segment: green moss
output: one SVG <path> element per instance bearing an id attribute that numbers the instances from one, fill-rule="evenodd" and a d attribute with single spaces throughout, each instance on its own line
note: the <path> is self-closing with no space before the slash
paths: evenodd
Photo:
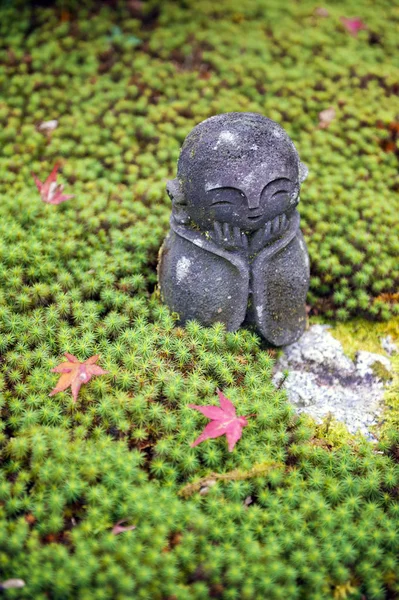
<path id="1" fill-rule="evenodd" d="M 381 362 L 377 360 L 373 364 L 371 368 L 375 377 L 377 377 L 382 381 L 385 383 L 392 381 L 393 377 L 391 373 Z"/>
<path id="2" fill-rule="evenodd" d="M 330 333 L 342 343 L 344 351 L 350 358 L 354 359 L 356 352 L 363 350 L 388 356 L 381 344 L 381 338 L 391 336 L 393 343 L 399 343 L 399 318 L 394 317 L 387 322 L 373 322 L 369 320 L 357 318 L 345 323 L 339 323 L 319 318 L 312 318 L 311 322 L 327 322 L 331 326 Z"/>
<path id="3" fill-rule="evenodd" d="M 344 30 L 338 17 L 358 14 L 359 6 L 351 2 L 328 4 L 329 17 L 320 17 L 310 1 L 292 4 L 259 0 L 144 3 L 140 14 L 139 3 L 59 2 L 49 7 L 17 0 L 0 6 L 0 333 L 0 579 L 22 578 L 25 588 L 3 592 L 6 598 L 108 599 L 273 599 L 393 598 L 399 594 L 398 565 L 398 385 L 394 379 L 387 402 L 391 405 L 378 452 L 362 438 L 342 437 L 342 426 L 330 421 L 317 427 L 307 417 L 296 418 L 283 392 L 271 384 L 272 359 L 257 337 L 246 330 L 227 334 L 219 324 L 206 330 L 194 322 L 181 329 L 159 299 L 155 270 L 159 247 L 169 228 L 170 205 L 164 181 L 173 176 L 181 142 L 196 123 L 217 112 L 258 111 L 280 122 L 290 133 L 311 173 L 303 188 L 302 222 L 313 266 L 309 301 L 316 312 L 344 319 L 359 312 L 385 319 L 398 310 L 398 180 L 395 124 L 398 112 L 398 9 L 386 1 L 363 6 L 361 16 L 369 27 L 354 39 Z M 236 404 L 238 415 L 254 414 L 232 454 L 221 437 L 190 448 L 207 421 L 187 405 L 215 403 L 217 386 Z M 48 397 L 59 376 L 50 372 L 66 350 L 83 360 L 96 353 L 108 374 L 83 385 L 76 404 L 68 391 Z M 354 332 L 361 348 L 375 350 L 379 333 L 397 335 L 398 319 L 369 327 L 353 321 L 334 330 L 355 352 Z M 60 160 L 60 180 L 75 198 L 58 206 L 42 204 L 31 176 L 32 170 L 43 180 Z M 333 104 L 337 116 L 328 129 L 318 129 L 318 113 Z M 124 518 L 137 529 L 114 537 L 113 525 Z M 59 126 L 50 134 L 38 130 L 39 123 L 56 118 Z"/>

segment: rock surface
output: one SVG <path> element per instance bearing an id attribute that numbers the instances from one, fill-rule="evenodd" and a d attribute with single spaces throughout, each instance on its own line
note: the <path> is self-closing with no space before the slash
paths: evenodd
<path id="1" fill-rule="evenodd" d="M 360 432 L 370 439 L 374 439 L 369 427 L 376 424 L 383 407 L 384 383 L 379 375 L 380 371 L 387 373 L 391 372 L 391 364 L 388 358 L 381 355 L 363 351 L 357 353 L 355 362 L 345 355 L 341 343 L 328 332 L 329 325 L 314 325 L 296 342 L 284 348 L 284 353 L 277 362 L 274 380 L 278 386 L 284 379 L 283 371 L 287 369 L 289 373 L 288 377 L 280 386 L 287 390 L 289 399 L 297 408 L 299 412 L 307 412 L 319 422 L 330 413 L 338 420 L 344 422 L 351 433 Z"/>
<path id="2" fill-rule="evenodd" d="M 391 335 L 387 335 L 389 336 L 383 337 L 381 339 L 381 345 L 384 350 L 390 355 L 399 352 L 399 350 L 398 346 L 394 343 Z"/>

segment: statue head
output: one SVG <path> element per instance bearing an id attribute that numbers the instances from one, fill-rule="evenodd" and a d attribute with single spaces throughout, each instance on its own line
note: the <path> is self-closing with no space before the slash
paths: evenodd
<path id="1" fill-rule="evenodd" d="M 215 221 L 232 225 L 248 232 L 255 231 L 279 215 L 286 214 L 289 218 L 299 201 L 300 183 L 306 178 L 307 168 L 301 163 L 293 142 L 279 124 L 259 114 L 232 112 L 211 117 L 195 126 L 184 141 L 178 162 L 177 178 L 167 183 L 167 191 L 172 199 L 174 217 L 181 224 L 196 224 L 203 231 L 211 230 Z"/>

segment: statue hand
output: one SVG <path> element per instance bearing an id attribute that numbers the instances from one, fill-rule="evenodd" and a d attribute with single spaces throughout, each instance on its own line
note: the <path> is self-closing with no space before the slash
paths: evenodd
<path id="1" fill-rule="evenodd" d="M 239 227 L 234 227 L 226 223 L 222 223 L 215 221 L 213 230 L 210 234 L 210 236 L 217 245 L 227 250 L 247 250 L 248 246 L 248 240 L 246 234 L 241 231 Z"/>
<path id="2" fill-rule="evenodd" d="M 254 254 L 258 252 L 267 244 L 271 241 L 284 233 L 289 225 L 289 220 L 284 213 L 276 217 L 271 221 L 269 221 L 262 227 L 253 234 L 250 240 L 250 253 Z"/>

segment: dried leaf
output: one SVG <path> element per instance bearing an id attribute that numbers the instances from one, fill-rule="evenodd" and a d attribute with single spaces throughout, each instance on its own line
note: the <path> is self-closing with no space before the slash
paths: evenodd
<path id="1" fill-rule="evenodd" d="M 324 110 L 319 113 L 319 127 L 320 129 L 327 128 L 335 117 L 336 113 L 335 109 L 333 107 L 329 107 L 329 108 Z"/>
<path id="2" fill-rule="evenodd" d="M 367 27 L 364 22 L 360 19 L 358 18 L 352 18 L 354 19 L 342 17 L 341 16 L 340 20 L 343 25 L 350 34 L 355 37 L 357 36 L 359 30 L 363 30 L 368 28 Z"/>
<path id="3" fill-rule="evenodd" d="M 58 120 L 54 119 L 52 120 L 47 121 L 40 123 L 39 127 L 37 128 L 41 131 L 47 132 L 50 132 L 56 129 L 58 125 Z"/>
<path id="4" fill-rule="evenodd" d="M 21 588 L 25 586 L 25 581 L 21 579 L 9 579 L 2 582 L 0 582 L 0 590 L 4 590 L 14 588 Z"/>
<path id="5" fill-rule="evenodd" d="M 62 194 L 64 186 L 56 183 L 57 175 L 58 170 L 60 165 L 56 164 L 50 174 L 47 178 L 43 183 L 39 180 L 33 172 L 32 173 L 35 183 L 39 191 L 41 197 L 44 202 L 51 204 L 59 204 L 69 199 L 74 197 L 74 195 L 64 195 Z"/>
<path id="6" fill-rule="evenodd" d="M 124 532 L 134 530 L 136 527 L 136 525 L 125 526 L 121 525 L 129 520 L 127 519 L 122 519 L 115 524 L 112 530 L 112 534 L 117 535 Z"/>
<path id="7" fill-rule="evenodd" d="M 317 7 L 314 12 L 315 15 L 322 17 L 327 17 L 329 16 L 329 12 L 326 8 L 322 7 Z"/>
<path id="8" fill-rule="evenodd" d="M 71 14 L 66 10 L 62 10 L 61 13 L 61 22 L 63 23 L 67 22 L 71 20 Z"/>
<path id="9" fill-rule="evenodd" d="M 333 596 L 335 600 L 346 600 L 346 599 L 357 591 L 357 587 L 355 587 L 352 581 L 350 581 L 343 584 L 337 585 L 334 590 Z"/>
<path id="10" fill-rule="evenodd" d="M 202 483 L 202 486 L 198 493 L 201 495 L 206 495 L 209 491 L 209 489 L 215 485 L 217 483 L 215 479 L 209 479 Z"/>
<path id="11" fill-rule="evenodd" d="M 226 398 L 220 390 L 217 390 L 221 407 L 211 406 L 201 406 L 189 404 L 189 407 L 199 411 L 212 421 L 207 425 L 202 433 L 191 445 L 192 448 L 207 439 L 219 437 L 225 434 L 227 438 L 229 451 L 232 451 L 237 441 L 241 438 L 242 430 L 248 423 L 245 417 L 237 417 L 235 408 L 231 401 Z"/>
<path id="12" fill-rule="evenodd" d="M 57 393 L 65 390 L 71 386 L 74 401 L 76 402 L 81 385 L 89 382 L 92 377 L 96 375 L 101 375 L 109 373 L 94 363 L 99 359 L 99 355 L 92 356 L 82 363 L 73 355 L 66 352 L 64 354 L 69 361 L 62 363 L 51 370 L 52 372 L 61 373 L 61 376 L 56 386 L 48 396 L 52 396 Z"/>

